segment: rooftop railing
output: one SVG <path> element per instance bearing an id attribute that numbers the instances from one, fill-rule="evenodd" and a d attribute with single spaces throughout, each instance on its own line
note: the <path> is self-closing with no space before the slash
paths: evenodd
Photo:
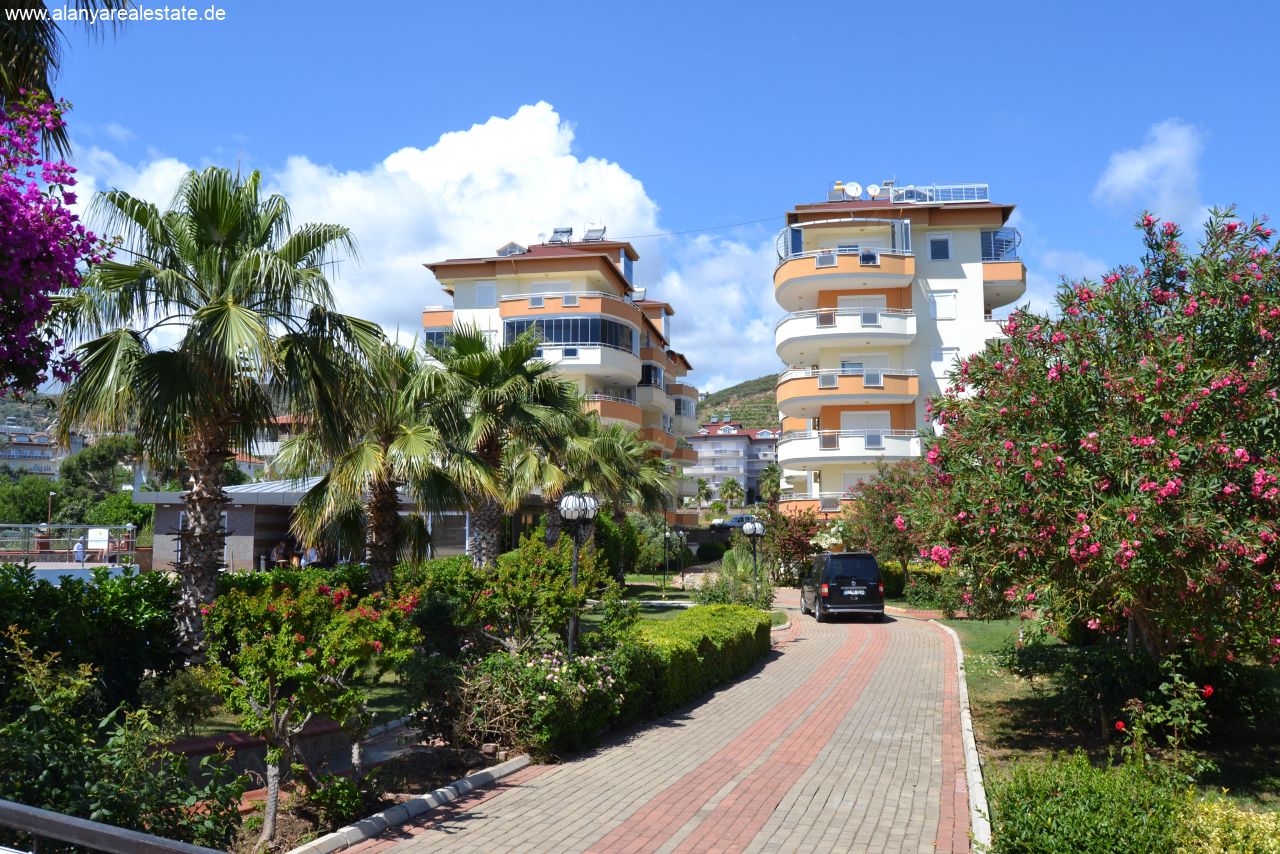
<path id="1" fill-rule="evenodd" d="M 942 184 L 895 186 L 889 188 L 890 201 L 895 204 L 930 204 L 989 201 L 989 185 L 985 183 L 952 183 Z"/>

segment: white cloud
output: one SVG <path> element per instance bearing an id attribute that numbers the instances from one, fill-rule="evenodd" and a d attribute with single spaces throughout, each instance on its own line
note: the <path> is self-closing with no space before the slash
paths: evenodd
<path id="1" fill-rule="evenodd" d="M 1138 207 L 1149 208 L 1162 218 L 1174 219 L 1190 230 L 1204 221 L 1206 208 L 1200 197 L 1198 162 L 1204 147 L 1204 133 L 1194 126 L 1175 118 L 1171 118 L 1149 127 L 1144 143 L 1139 147 L 1112 153 L 1106 169 L 1091 194 L 1095 201 L 1133 214 Z"/>
<path id="2" fill-rule="evenodd" d="M 135 135 L 133 131 L 115 122 L 109 122 L 103 129 L 106 135 L 118 143 L 125 144 L 134 138 Z"/>
<path id="3" fill-rule="evenodd" d="M 673 334 L 676 348 L 686 354 L 695 369 L 694 380 L 700 390 L 711 391 L 783 369 L 774 349 L 774 323 L 783 313 L 774 300 L 771 274 L 776 262 L 773 237 L 754 241 L 700 235 L 683 243 L 673 257 L 675 268 L 668 271 L 661 280 L 658 292 L 677 309 Z"/>
<path id="4" fill-rule="evenodd" d="M 660 232 L 658 204 L 646 194 L 643 184 L 619 164 L 573 153 L 574 129 L 547 103 L 541 102 L 443 136 L 426 148 L 404 147 L 365 169 L 343 171 L 300 155 L 289 158 L 281 170 L 265 174 L 266 186 L 290 200 L 295 222 L 338 222 L 351 228 L 359 244 L 360 260 L 343 262 L 332 276 L 339 309 L 373 319 L 406 340 L 418 332 L 422 307 L 450 302 L 423 264 L 444 258 L 489 255 L 508 240 L 528 243 L 557 225 L 573 226 L 577 235 L 587 221 L 606 223 L 611 237 Z M 711 390 L 781 369 L 773 348 L 773 322 L 780 313 L 773 299 L 770 275 L 774 265 L 773 239 L 753 230 L 735 238 L 700 236 L 640 240 L 641 262 L 636 266 L 637 286 L 647 286 L 649 297 L 669 301 L 675 309 L 673 345 L 695 365 L 692 383 Z M 152 153 L 147 161 L 132 165 L 100 147 L 82 146 L 76 151 L 81 171 L 81 206 L 88 204 L 92 191 L 117 186 L 165 207 L 188 164 Z"/>

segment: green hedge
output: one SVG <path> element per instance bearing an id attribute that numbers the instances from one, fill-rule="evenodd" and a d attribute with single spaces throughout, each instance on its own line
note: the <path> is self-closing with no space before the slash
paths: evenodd
<path id="1" fill-rule="evenodd" d="M 993 826 L 993 854 L 1020 852 L 1076 852 L 1083 854 L 1112 854 L 1173 852 L 1179 850 L 1179 829 L 1190 805 L 1190 793 L 1170 775 L 1160 773 L 1160 766 L 1094 767 L 1085 754 L 1079 752 L 1047 761 L 1021 764 L 989 786 Z"/>
<path id="2" fill-rule="evenodd" d="M 640 649 L 630 664 L 633 669 L 625 675 L 628 696 L 624 705 L 624 713 L 640 708 L 660 712 L 680 707 L 745 672 L 770 650 L 770 618 L 769 613 L 743 606 L 709 605 L 690 608 L 668 621 L 644 623 L 639 628 Z"/>

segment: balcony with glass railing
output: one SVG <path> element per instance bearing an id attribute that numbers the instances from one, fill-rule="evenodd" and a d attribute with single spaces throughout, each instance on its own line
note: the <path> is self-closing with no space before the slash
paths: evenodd
<path id="1" fill-rule="evenodd" d="M 796 513 L 808 510 L 813 510 L 822 514 L 830 514 L 839 513 L 843 505 L 852 499 L 848 492 L 827 492 L 815 491 L 804 493 L 787 493 L 782 495 L 779 500 L 779 508 L 782 512 L 791 513 Z"/>
<path id="2" fill-rule="evenodd" d="M 857 347 L 879 345 L 903 346 L 911 343 L 916 335 L 916 314 L 910 309 L 852 308 L 820 308 L 786 314 L 775 326 L 775 344 L 778 355 L 784 363 L 793 364 L 816 360 L 819 347 Z"/>
<path id="3" fill-rule="evenodd" d="M 777 384 L 777 397 L 778 407 L 786 417 L 816 418 L 822 406 L 851 406 L 871 404 L 896 404 L 913 402 L 919 394 L 918 372 L 913 369 L 886 369 L 880 370 L 856 368 L 822 369 L 807 368 L 789 370 L 780 375 Z"/>
<path id="4" fill-rule="evenodd" d="M 993 309 L 1010 304 L 1022 296 L 1026 290 L 1026 268 L 1020 257 L 1021 236 L 1017 229 L 1003 228 L 981 232 L 982 255 L 985 309 L 989 312 Z"/>

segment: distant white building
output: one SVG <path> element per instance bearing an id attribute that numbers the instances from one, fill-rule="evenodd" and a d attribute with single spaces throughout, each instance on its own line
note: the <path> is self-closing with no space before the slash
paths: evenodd
<path id="1" fill-rule="evenodd" d="M 747 429 L 739 422 L 730 421 L 729 416 L 713 416 L 711 421 L 702 425 L 695 434 L 686 439 L 698 454 L 697 464 L 686 469 L 686 476 L 692 480 L 705 479 L 712 488 L 716 498 L 720 498 L 720 487 L 732 477 L 744 488 L 747 504 L 758 500 L 760 475 L 764 468 L 777 460 L 777 440 L 781 431 L 776 428 Z"/>
<path id="2" fill-rule="evenodd" d="M 80 434 L 72 434 L 68 446 L 60 445 L 52 432 L 38 430 L 17 424 L 15 419 L 9 417 L 0 429 L 0 464 L 25 473 L 53 479 L 58 476 L 61 464 L 67 457 L 85 448 L 85 438 Z"/>

